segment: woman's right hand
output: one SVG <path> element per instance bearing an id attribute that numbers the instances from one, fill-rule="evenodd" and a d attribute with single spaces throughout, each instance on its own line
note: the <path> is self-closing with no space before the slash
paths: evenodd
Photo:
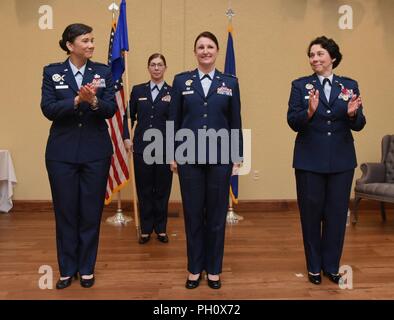
<path id="1" fill-rule="evenodd" d="M 124 145 L 127 152 L 130 153 L 134 151 L 133 148 L 133 144 L 130 139 L 125 139 L 124 141 Z"/>
<path id="2" fill-rule="evenodd" d="M 78 93 L 79 99 L 81 101 L 88 102 L 86 103 L 92 104 L 96 95 L 97 90 L 96 86 L 95 88 L 92 84 L 87 84 L 83 86 L 82 85 Z"/>
<path id="3" fill-rule="evenodd" d="M 319 102 L 319 90 L 318 90 L 313 89 L 309 91 L 308 111 L 308 119 L 309 119 L 313 116 L 317 109 Z"/>
<path id="4" fill-rule="evenodd" d="M 177 170 L 177 163 L 175 161 L 171 161 L 170 164 L 170 168 L 172 172 L 176 174 L 178 173 Z"/>

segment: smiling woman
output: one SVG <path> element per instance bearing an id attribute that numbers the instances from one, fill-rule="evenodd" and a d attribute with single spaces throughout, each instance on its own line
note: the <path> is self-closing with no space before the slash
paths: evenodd
<path id="1" fill-rule="evenodd" d="M 326 40 L 322 38 L 318 38 L 311 42 L 309 46 L 308 51 L 309 61 L 313 71 L 317 74 L 326 77 L 330 76 L 332 74 L 332 70 L 338 66 L 342 59 L 342 55 L 337 44 L 333 41 Z"/>
<path id="2" fill-rule="evenodd" d="M 229 162 L 231 149 L 242 155 L 242 134 L 235 138 L 231 134 L 230 148 L 220 139 L 215 139 L 215 145 L 207 151 L 206 147 L 201 148 L 201 142 L 205 147 L 206 140 L 202 141 L 198 137 L 201 131 L 225 132 L 229 137 L 232 130 L 241 130 L 240 97 L 238 79 L 231 75 L 222 73 L 214 68 L 219 49 L 218 41 L 215 35 L 207 31 L 198 35 L 194 43 L 194 52 L 197 62 L 197 67 L 194 71 L 181 73 L 175 76 L 173 84 L 173 93 L 170 106 L 170 119 L 174 124 L 175 133 L 188 129 L 197 143 L 196 153 L 183 164 L 176 158 L 172 160 L 171 167 L 174 172 L 179 172 L 179 176 L 184 213 L 187 243 L 188 267 L 189 274 L 186 283 L 186 288 L 193 289 L 199 286 L 203 271 L 207 271 L 208 285 L 213 289 L 219 289 L 221 285 L 220 277 L 224 252 L 224 239 L 231 173 L 241 164 Z M 175 135 L 176 145 L 182 145 L 181 141 L 177 140 Z M 216 151 L 216 157 L 210 157 Z M 222 156 L 225 152 L 226 157 Z"/>
<path id="3" fill-rule="evenodd" d="M 82 24 L 71 24 L 64 31 L 59 45 L 70 57 L 62 63 L 55 63 L 44 67 L 43 75 L 41 108 L 43 113 L 52 123 L 45 154 L 47 170 L 51 189 L 56 221 L 56 238 L 60 278 L 56 285 L 56 289 L 63 289 L 71 285 L 72 277 L 80 273 L 80 285 L 87 288 L 94 284 L 94 270 L 97 253 L 100 224 L 111 157 L 113 152 L 111 140 L 109 136 L 105 119 L 111 118 L 115 114 L 117 106 L 115 100 L 112 77 L 108 66 L 90 61 L 94 51 L 92 27 Z"/>
<path id="4" fill-rule="evenodd" d="M 321 270 L 332 282 L 339 283 L 341 277 L 338 273 L 340 260 L 343 246 L 350 193 L 354 171 L 357 165 L 352 133 L 351 130 L 358 131 L 362 130 L 366 123 L 357 82 L 349 78 L 336 76 L 333 71 L 342 60 L 342 55 L 335 41 L 322 36 L 313 40 L 309 45 L 308 50 L 309 62 L 314 74 L 293 81 L 291 91 L 287 116 L 288 125 L 297 133 L 294 150 L 293 166 L 295 170 L 298 204 L 300 212 L 305 252 L 309 281 L 314 284 L 321 284 Z"/>
<path id="5" fill-rule="evenodd" d="M 63 33 L 62 38 L 59 42 L 60 47 L 70 56 L 70 59 L 73 64 L 79 67 L 85 64 L 88 59 L 92 58 L 94 50 L 94 39 L 92 33 L 93 29 L 89 26 L 81 24 L 72 24 L 65 29 Z"/>
<path id="6" fill-rule="evenodd" d="M 214 35 L 209 32 L 202 32 L 196 39 L 194 45 L 194 52 L 197 59 L 198 65 L 200 70 L 206 74 L 210 72 L 215 68 L 215 64 L 219 49 L 219 45 L 217 39 Z"/>

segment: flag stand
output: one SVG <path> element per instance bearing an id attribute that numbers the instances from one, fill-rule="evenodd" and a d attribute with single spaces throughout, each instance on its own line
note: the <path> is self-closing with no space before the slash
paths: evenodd
<path id="1" fill-rule="evenodd" d="M 128 216 L 124 216 L 123 213 L 121 201 L 121 196 L 120 191 L 118 191 L 117 196 L 117 203 L 118 207 L 115 215 L 111 217 L 108 217 L 106 220 L 107 223 L 118 226 L 121 225 L 125 225 L 129 222 L 132 221 L 132 218 Z"/>
<path id="2" fill-rule="evenodd" d="M 226 218 L 227 224 L 235 224 L 244 219 L 243 217 L 235 213 L 234 209 L 233 211 L 232 201 L 231 197 L 230 197 L 228 210 Z"/>

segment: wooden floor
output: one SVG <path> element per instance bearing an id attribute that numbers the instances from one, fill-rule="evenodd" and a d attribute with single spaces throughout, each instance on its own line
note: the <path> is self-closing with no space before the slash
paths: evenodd
<path id="1" fill-rule="evenodd" d="M 188 290 L 183 287 L 186 277 L 186 260 L 183 218 L 169 218 L 168 228 L 170 239 L 169 244 L 162 244 L 153 238 L 148 244 L 140 245 L 136 242 L 136 234 L 134 224 L 123 227 L 115 227 L 105 223 L 105 218 L 113 214 L 105 213 L 103 219 L 98 257 L 96 267 L 96 285 L 90 289 L 81 288 L 78 282 L 74 282 L 71 287 L 64 290 L 41 290 L 37 283 L 42 275 L 38 271 L 41 265 L 50 265 L 53 269 L 54 285 L 58 277 L 58 269 L 56 257 L 54 222 L 53 213 L 22 213 L 0 214 L 0 299 L 182 299 L 385 299 L 394 299 L 394 213 L 391 209 L 387 215 L 387 222 L 382 224 L 379 212 L 361 212 L 359 222 L 356 227 L 348 226 L 341 265 L 351 265 L 353 272 L 353 290 L 343 290 L 325 278 L 320 286 L 312 285 L 307 280 L 298 212 L 244 213 L 245 220 L 236 225 L 227 227 L 224 266 L 222 276 L 222 290 L 211 290 L 204 280 L 196 290 Z"/>

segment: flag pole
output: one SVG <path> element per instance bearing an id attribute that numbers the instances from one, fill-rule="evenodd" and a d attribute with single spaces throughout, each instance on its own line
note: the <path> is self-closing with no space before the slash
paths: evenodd
<path id="1" fill-rule="evenodd" d="M 229 203 L 228 210 L 226 218 L 227 224 L 235 224 L 244 219 L 242 216 L 236 214 L 233 208 L 233 200 L 231 194 L 229 197 Z M 232 10 L 231 1 L 232 0 L 229 0 L 229 3 L 228 8 L 226 12 L 226 15 L 228 19 L 228 32 L 232 32 L 232 19 L 235 15 L 234 11 Z"/>
<path id="2" fill-rule="evenodd" d="M 119 9 L 119 8 L 114 1 L 108 8 L 111 12 L 112 10 L 112 22 L 116 21 L 115 20 L 116 15 L 116 11 L 120 10 Z"/>
<path id="3" fill-rule="evenodd" d="M 115 225 L 125 225 L 129 222 L 132 221 L 132 217 L 125 216 L 123 215 L 122 204 L 121 196 L 121 192 L 120 189 L 117 193 L 117 210 L 115 215 L 107 218 L 106 222 Z M 115 23 L 116 19 L 116 13 L 119 9 L 119 8 L 114 1 L 109 7 L 108 9 L 113 12 L 112 13 L 112 23 Z"/>
<path id="4" fill-rule="evenodd" d="M 133 204 L 133 208 L 134 214 L 137 237 L 139 239 L 141 235 L 140 222 L 137 202 L 138 200 L 136 192 L 136 185 L 135 178 L 134 163 L 132 155 L 132 151 L 129 155 L 129 167 L 130 179 L 132 183 Z M 125 86 L 124 84 L 125 92 L 125 99 L 127 103 L 130 96 L 129 84 L 128 69 L 128 52 L 126 51 L 124 52 L 125 68 Z M 128 106 L 127 111 L 127 119 L 128 119 L 127 123 L 130 134 L 131 141 L 133 140 L 134 132 L 134 128 L 131 128 L 130 108 Z"/>

